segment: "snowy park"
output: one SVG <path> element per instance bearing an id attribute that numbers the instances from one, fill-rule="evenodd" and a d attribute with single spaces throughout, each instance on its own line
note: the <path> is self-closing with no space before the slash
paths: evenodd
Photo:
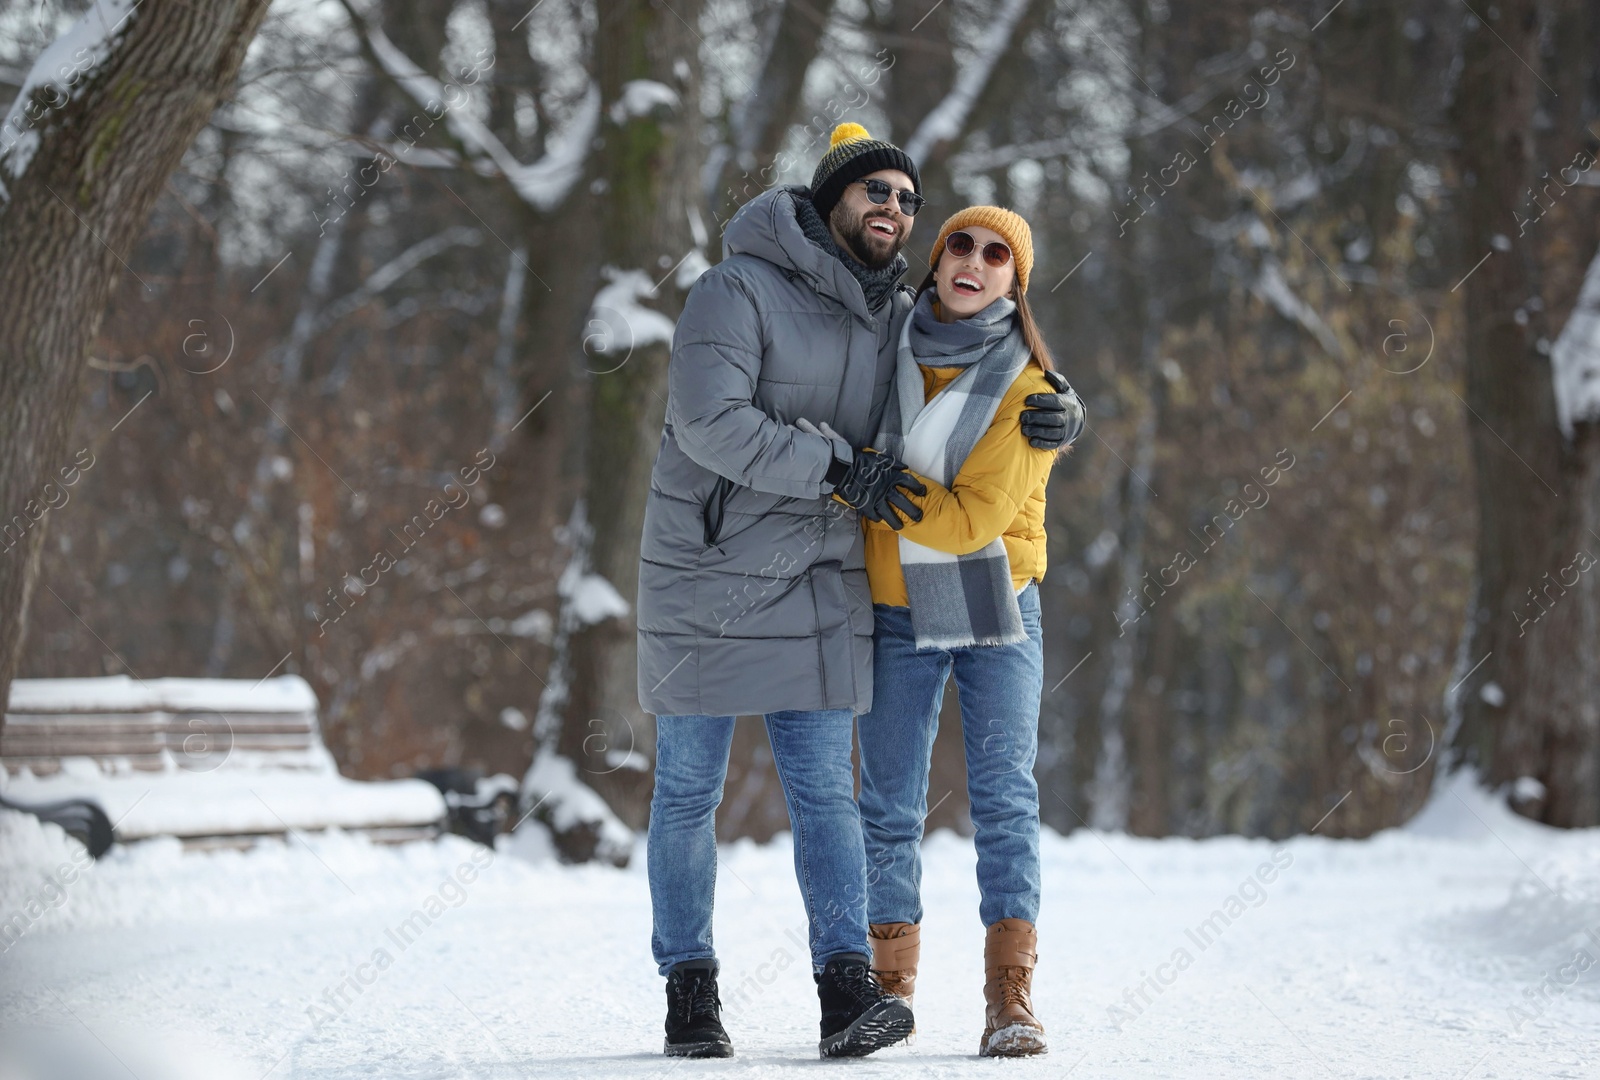
<path id="1" fill-rule="evenodd" d="M 1565 0 L 0 0 L 0 1080 L 663 1080 L 849 1068 L 874 1077 L 1497 1080 L 1600 1078 L 1600 4 Z"/>
<path id="2" fill-rule="evenodd" d="M 76 1078 L 137 1077 L 290 1078 L 767 1076 L 815 1069 L 815 995 L 805 958 L 805 917 L 792 876 L 789 838 L 725 848 L 716 904 L 725 1019 L 737 1051 L 731 1062 L 671 1061 L 660 1056 L 660 986 L 649 957 L 649 894 L 642 870 L 561 866 L 535 831 L 504 838 L 492 853 L 458 838 L 384 848 L 341 833 L 264 843 L 252 850 L 183 855 L 176 841 L 150 841 L 119 851 L 60 885 L 58 866 L 80 867 L 81 849 L 54 828 L 9 812 L 0 819 L 4 911 L 43 907 L 0 961 L 6 1053 L 71 1054 Z M 972 1055 L 981 1022 L 981 955 L 971 843 L 945 830 L 926 842 L 924 969 L 915 1041 L 852 1066 L 872 1076 L 968 1076 L 997 1069 L 1044 1077 L 1582 1078 L 1594 1075 L 1600 1052 L 1600 830 L 1554 831 L 1516 818 L 1464 777 L 1446 785 L 1410 823 L 1363 840 L 1152 840 L 1085 830 L 1044 839 L 1045 898 L 1036 999 L 1054 1042 L 1047 1058 L 981 1064 Z"/>

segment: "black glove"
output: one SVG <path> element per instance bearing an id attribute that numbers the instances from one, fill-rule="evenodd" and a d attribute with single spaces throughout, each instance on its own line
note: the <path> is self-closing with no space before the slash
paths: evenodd
<path id="1" fill-rule="evenodd" d="M 925 487 L 893 456 L 868 448 L 855 451 L 853 459 L 849 464 L 836 459 L 831 463 L 825 477 L 841 500 L 871 520 L 883 522 L 898 530 L 904 524 L 895 513 L 896 509 L 903 511 L 910 520 L 921 520 L 921 511 L 907 499 L 902 489 L 921 495 L 926 493 Z"/>
<path id="2" fill-rule="evenodd" d="M 861 512 L 867 519 L 887 524 L 891 529 L 898 531 L 902 529 L 906 521 L 919 522 L 924 514 L 907 496 L 906 492 L 922 495 L 926 495 L 926 487 L 911 472 L 903 471 L 877 503 Z"/>
<path id="3" fill-rule="evenodd" d="M 1027 407 L 1020 417 L 1022 433 L 1034 448 L 1055 450 L 1075 442 L 1086 426 L 1086 411 L 1080 398 L 1060 373 L 1046 369 L 1045 377 L 1058 392 L 1053 394 L 1040 393 L 1028 395 L 1024 402 Z"/>

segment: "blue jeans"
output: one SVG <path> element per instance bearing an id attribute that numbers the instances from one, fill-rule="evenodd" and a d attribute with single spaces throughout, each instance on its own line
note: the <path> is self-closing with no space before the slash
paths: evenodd
<path id="1" fill-rule="evenodd" d="M 829 958 L 842 953 L 868 953 L 865 884 L 866 864 L 851 761 L 853 716 L 850 710 L 771 712 L 765 718 L 773 756 L 791 819 L 795 869 L 809 919 L 809 943 L 814 971 L 820 972 Z M 653 917 L 652 950 L 662 975 L 685 960 L 713 958 L 712 921 L 717 858 L 714 815 L 722 795 L 735 721 L 733 716 L 658 716 L 655 779 L 647 841 L 647 858 Z"/>
<path id="2" fill-rule="evenodd" d="M 961 710 L 971 816 L 975 829 L 981 920 L 986 927 L 1008 917 L 1036 922 L 1040 899 L 1038 787 L 1032 773 L 1036 756 L 1043 667 L 1038 585 L 1031 582 L 1018 597 L 1028 641 L 1011 645 L 916 650 L 909 608 L 875 605 L 874 707 L 858 719 L 861 758 L 860 806 L 868 860 L 868 914 L 870 924 L 922 921 L 920 844 L 927 808 L 930 761 L 945 684 L 953 669 Z"/>

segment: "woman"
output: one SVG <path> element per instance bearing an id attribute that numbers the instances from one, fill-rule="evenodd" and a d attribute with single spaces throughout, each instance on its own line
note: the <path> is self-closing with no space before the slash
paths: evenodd
<path id="1" fill-rule="evenodd" d="M 875 615 L 874 706 L 857 720 L 862 758 L 860 803 L 869 864 L 868 915 L 875 973 L 886 990 L 911 998 L 919 946 L 922 819 L 926 816 L 930 758 L 946 681 L 953 670 L 959 691 L 985 935 L 986 1017 L 980 1055 L 1021 1056 L 1045 1053 L 1046 1037 L 1030 1002 L 1040 890 L 1037 787 L 1033 777 L 1043 667 L 1038 584 L 1046 569 L 1045 484 L 1057 452 L 1032 448 L 1017 432 L 1028 394 L 1056 392 L 1051 358 L 1025 299 L 1033 253 L 1029 226 L 1019 215 L 996 206 L 963 209 L 944 223 L 899 346 L 895 387 L 875 446 L 909 465 L 926 489 L 900 496 L 904 521 L 866 521 L 866 561 Z"/>

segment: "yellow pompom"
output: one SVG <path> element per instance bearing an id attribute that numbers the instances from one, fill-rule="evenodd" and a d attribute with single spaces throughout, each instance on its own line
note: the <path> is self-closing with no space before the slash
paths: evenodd
<path id="1" fill-rule="evenodd" d="M 847 121 L 836 126 L 832 133 L 830 141 L 830 149 L 838 146 L 841 142 L 863 139 L 870 139 L 871 137 L 867 130 L 862 125 Z"/>

